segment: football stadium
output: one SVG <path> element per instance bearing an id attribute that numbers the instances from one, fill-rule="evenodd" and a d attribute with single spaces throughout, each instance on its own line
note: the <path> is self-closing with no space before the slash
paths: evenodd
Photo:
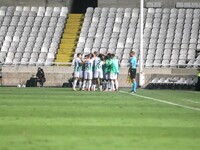
<path id="1" fill-rule="evenodd" d="M 65 149 L 78 150 L 200 150 L 200 41 L 200 0 L 194 0 L 59 0 L 0 0 L 0 137 L 0 150 L 61 150 Z"/>

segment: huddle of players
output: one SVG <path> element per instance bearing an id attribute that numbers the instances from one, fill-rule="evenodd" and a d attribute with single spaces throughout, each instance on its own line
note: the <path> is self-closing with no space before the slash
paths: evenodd
<path id="1" fill-rule="evenodd" d="M 79 88 L 80 90 L 95 91 L 97 87 L 98 87 L 100 91 L 118 91 L 118 82 L 119 66 L 119 62 L 115 55 L 113 54 L 108 53 L 107 55 L 99 54 L 99 56 L 97 52 L 92 53 L 94 54 L 90 54 L 86 55 L 84 59 L 82 57 L 82 53 L 78 53 L 74 63 L 74 71 L 73 76 L 74 74 L 73 90 L 76 91 L 76 86 L 78 81 L 79 83 Z"/>

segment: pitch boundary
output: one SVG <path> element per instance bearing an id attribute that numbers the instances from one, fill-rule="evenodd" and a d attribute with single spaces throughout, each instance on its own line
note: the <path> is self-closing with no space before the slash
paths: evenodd
<path id="1" fill-rule="evenodd" d="M 200 111 L 200 108 L 197 108 L 189 106 L 179 104 L 172 102 L 171 102 L 164 100 L 158 99 L 151 97 L 141 95 L 137 94 L 134 94 L 123 91 L 118 91 L 121 93 L 129 94 L 130 95 L 143 98 L 155 101 L 162 103 L 164 103 L 170 105 L 176 106 L 188 109 L 193 110 L 195 110 Z"/>
<path id="2" fill-rule="evenodd" d="M 197 104 L 200 104 L 200 102 L 195 101 L 186 99 L 182 99 L 182 101 L 185 101 Z"/>

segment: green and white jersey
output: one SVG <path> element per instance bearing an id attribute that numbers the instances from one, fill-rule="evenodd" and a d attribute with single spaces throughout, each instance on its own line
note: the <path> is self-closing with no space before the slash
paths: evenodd
<path id="1" fill-rule="evenodd" d="M 111 59 L 107 59 L 105 62 L 104 69 L 104 74 L 110 73 L 111 71 L 111 66 L 112 62 Z"/>
<path id="2" fill-rule="evenodd" d="M 103 63 L 99 57 L 96 57 L 94 60 L 94 72 L 97 71 L 102 70 L 102 67 Z"/>
<path id="3" fill-rule="evenodd" d="M 119 72 L 119 62 L 116 58 L 112 58 L 114 59 L 111 59 L 111 67 L 110 72 L 116 74 L 120 73 Z"/>
<path id="4" fill-rule="evenodd" d="M 85 72 L 90 72 L 91 71 L 92 73 L 93 69 L 93 61 L 95 60 L 92 59 L 90 60 L 86 60 L 85 63 Z"/>
<path id="5" fill-rule="evenodd" d="M 112 71 L 113 73 L 118 74 L 119 72 L 119 63 L 118 59 L 114 58 L 112 60 L 113 64 Z"/>
<path id="6" fill-rule="evenodd" d="M 81 62 L 82 62 L 80 58 L 76 58 L 75 60 L 74 67 L 74 72 L 78 72 L 82 71 L 82 66 Z"/>

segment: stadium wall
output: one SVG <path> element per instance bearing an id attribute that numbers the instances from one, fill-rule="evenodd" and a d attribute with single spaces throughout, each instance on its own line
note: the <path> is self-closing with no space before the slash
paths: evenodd
<path id="1" fill-rule="evenodd" d="M 4 66 L 2 69 L 2 85 L 5 86 L 16 86 L 19 84 L 26 84 L 26 81 L 30 79 L 31 76 L 36 75 L 38 67 L 34 66 Z M 68 79 L 72 77 L 73 69 L 73 67 L 61 66 L 44 66 L 42 67 L 45 73 L 46 79 L 44 86 L 60 87 L 64 84 L 62 83 L 68 82 Z M 148 68 L 144 69 L 145 76 L 145 80 L 146 86 L 154 77 L 158 76 L 160 77 L 171 76 L 182 76 L 187 77 L 196 76 L 197 72 L 197 70 L 196 69 L 178 68 L 179 69 L 173 68 Z M 121 68 L 120 71 L 119 79 L 120 87 L 130 87 L 130 83 L 127 83 L 127 76 L 128 68 Z"/>
<path id="2" fill-rule="evenodd" d="M 2 67 L 2 85 L 5 86 L 16 86 L 19 84 L 26 84 L 26 81 L 30 79 L 33 75 L 36 75 L 38 67 L 34 66 L 5 66 L 7 67 Z M 46 81 L 44 85 L 45 86 L 59 87 L 63 85 L 63 83 L 68 82 L 68 78 L 69 80 L 72 76 L 73 71 L 73 67 L 61 66 L 42 66 L 44 67 L 40 67 L 44 70 L 46 78 Z M 127 68 L 121 68 L 121 73 L 119 78 L 121 87 L 128 87 L 131 85 L 128 83 L 126 83 L 127 72 Z"/>
<path id="3" fill-rule="evenodd" d="M 101 7 L 115 7 L 130 8 L 135 8 L 133 7 L 139 8 L 140 6 L 140 0 L 98 0 L 98 6 Z M 170 7 L 175 7 L 176 2 L 199 2 L 199 0 L 143 0 L 146 2 L 161 2 L 162 4 L 163 9 L 164 7 L 168 8 L 168 7 L 172 8 Z"/>

